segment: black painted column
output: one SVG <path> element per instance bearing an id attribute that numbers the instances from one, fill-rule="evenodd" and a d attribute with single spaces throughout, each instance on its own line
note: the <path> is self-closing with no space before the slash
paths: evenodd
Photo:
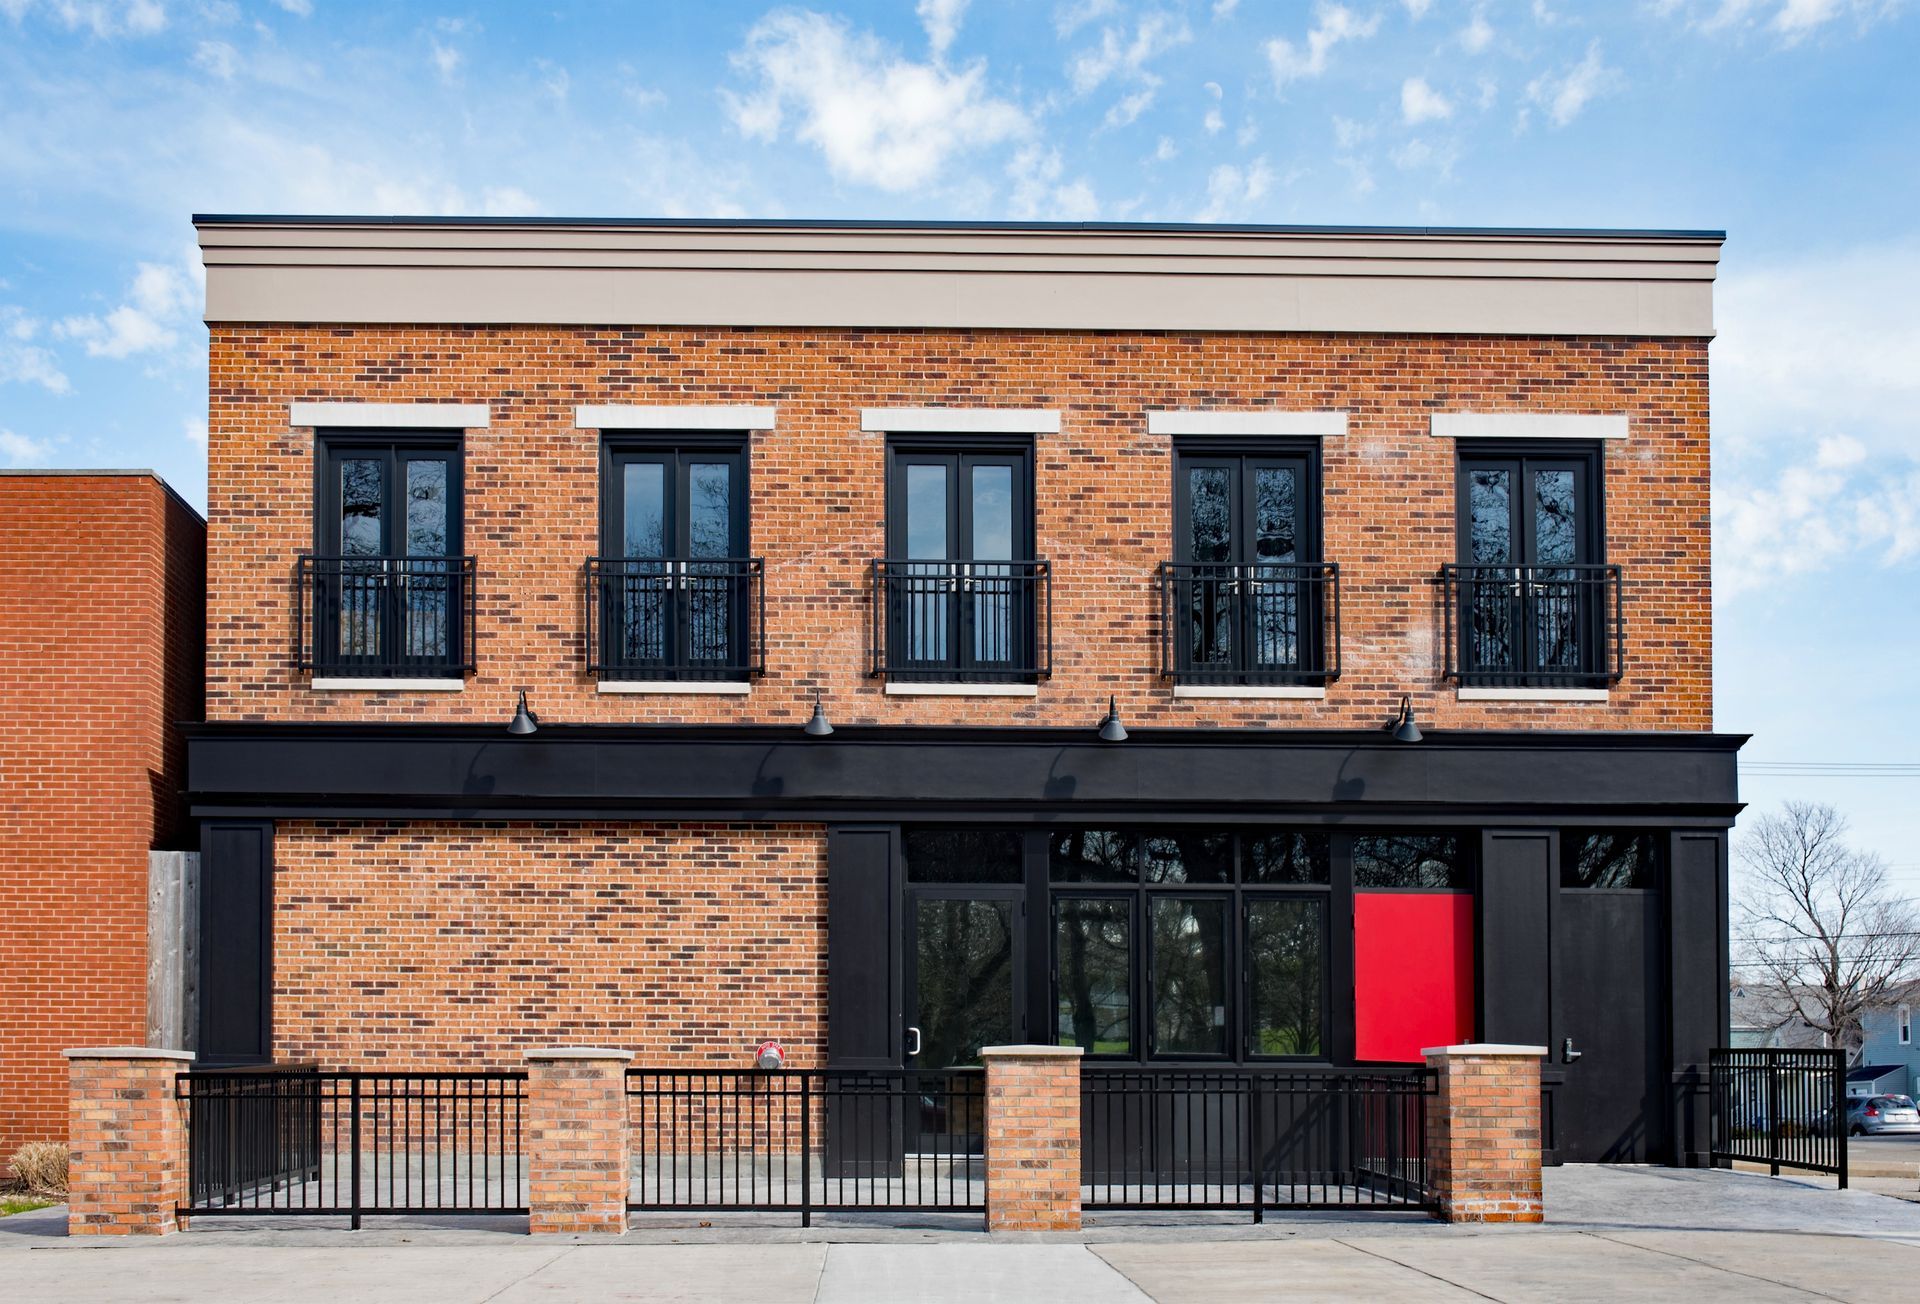
<path id="1" fill-rule="evenodd" d="M 1674 1117 L 1675 1162 L 1689 1166 L 1708 1166 L 1710 1150 L 1709 1049 L 1727 1044 L 1729 987 L 1727 838 L 1720 831 L 1676 831 L 1671 837 L 1668 906 L 1669 1027 Z"/>
<path id="2" fill-rule="evenodd" d="M 273 821 L 206 820 L 201 827 L 200 957 L 198 1063 L 204 1066 L 266 1063 L 272 1060 L 273 908 Z"/>
<path id="3" fill-rule="evenodd" d="M 900 1068 L 902 1061 L 901 961 L 898 952 L 902 935 L 901 894 L 894 870 L 897 829 L 892 826 L 833 826 L 828 829 L 827 1064 L 837 1068 Z"/>
<path id="4" fill-rule="evenodd" d="M 1490 1043 L 1552 1046 L 1552 972 L 1553 906 L 1558 890 L 1558 833 L 1544 829 L 1487 829 L 1483 834 L 1478 909 L 1479 923 L 1480 1037 Z M 1557 1054 L 1551 1053 L 1542 1064 L 1542 1145 L 1545 1162 L 1553 1163 L 1556 1149 L 1554 1087 L 1562 1077 Z"/>

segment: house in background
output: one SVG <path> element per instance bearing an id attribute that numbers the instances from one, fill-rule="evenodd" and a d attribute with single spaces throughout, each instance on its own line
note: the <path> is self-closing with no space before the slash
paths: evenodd
<path id="1" fill-rule="evenodd" d="M 1920 1088 L 1920 1049 L 1915 1046 L 1914 1025 L 1915 1010 L 1920 1007 L 1920 983 L 1909 983 L 1895 993 L 1888 1003 L 1866 1012 L 1861 1019 L 1863 1038 L 1861 1063 L 1890 1071 L 1875 1076 L 1878 1091 L 1895 1091 L 1910 1095 Z M 1849 1090 L 1853 1087 L 1854 1075 L 1849 1074 Z"/>
<path id="2" fill-rule="evenodd" d="M 7 933 L 7 962 L 0 965 L 0 1163 L 22 1142 L 66 1139 L 68 1110 L 66 1048 L 82 1045 L 188 1044 L 192 833 L 184 802 L 186 747 L 178 725 L 201 718 L 206 526 L 200 515 L 151 471 L 0 471 L 0 695 L 11 720 L 0 736 L 0 906 Z"/>
<path id="3" fill-rule="evenodd" d="M 204 1061 L 311 1060 L 330 1068 L 515 1067 L 532 1045 L 624 1046 L 653 1066 L 743 1066 L 762 1037 L 783 1040 L 796 1067 L 946 1071 L 999 1042 L 1081 1045 L 1089 1071 L 1404 1064 L 1460 1040 L 1551 1045 L 1547 1147 L 1559 1159 L 1705 1162 L 1707 1051 L 1727 1038 L 1726 854 L 1741 737 L 1713 731 L 1707 361 L 1720 233 L 1004 224 L 199 217 L 210 343 L 208 722 L 190 731 L 192 810 L 202 821 Z"/>

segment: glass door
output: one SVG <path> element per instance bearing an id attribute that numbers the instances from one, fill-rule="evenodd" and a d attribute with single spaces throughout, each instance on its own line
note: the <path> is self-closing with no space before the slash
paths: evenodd
<path id="1" fill-rule="evenodd" d="M 1462 459 L 1461 555 L 1469 570 L 1461 589 L 1462 669 L 1470 675 L 1578 676 L 1596 663 L 1595 641 L 1604 589 L 1585 578 L 1584 568 L 1597 561 L 1598 522 L 1593 492 L 1596 467 L 1588 457 L 1474 457 Z"/>
<path id="2" fill-rule="evenodd" d="M 1178 670 L 1189 677 L 1216 681 L 1273 682 L 1319 671 L 1317 587 L 1311 563 L 1319 557 L 1308 456 L 1182 455 L 1176 503 L 1176 652 Z"/>
<path id="3" fill-rule="evenodd" d="M 452 664 L 460 647 L 460 583 L 454 559 L 460 552 L 459 455 L 456 450 L 397 447 L 387 443 L 355 439 L 328 441 L 314 612 L 321 658 L 335 671 L 381 673 L 402 670 L 429 672 Z"/>
<path id="4" fill-rule="evenodd" d="M 916 1133 L 910 1126 L 909 1146 L 921 1153 L 962 1153 L 980 1149 L 984 1120 L 976 1116 L 980 1097 L 944 1088 L 954 1070 L 977 1068 L 983 1046 L 1012 1044 L 1024 1038 L 1024 957 L 1021 889 L 990 891 L 977 889 L 913 890 L 908 898 L 910 920 L 906 1068 L 924 1081 Z"/>
<path id="5" fill-rule="evenodd" d="M 649 449 L 613 452 L 610 457 L 602 602 L 606 663 L 620 672 L 741 678 L 747 673 L 747 548 L 743 457 L 738 450 Z"/>
<path id="6" fill-rule="evenodd" d="M 900 574 L 892 580 L 887 603 L 894 668 L 931 674 L 1010 676 L 1032 669 L 1033 659 L 1031 568 L 1014 564 L 1030 561 L 1031 511 L 1024 454 L 901 451 L 896 453 L 894 499 L 889 512 L 889 556 L 903 561 Z"/>

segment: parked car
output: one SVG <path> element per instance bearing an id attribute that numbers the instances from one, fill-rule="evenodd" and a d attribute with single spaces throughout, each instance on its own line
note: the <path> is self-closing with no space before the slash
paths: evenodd
<path id="1" fill-rule="evenodd" d="M 1888 1134 L 1920 1134 L 1920 1108 L 1910 1096 L 1898 1093 L 1851 1098 L 1848 1103 L 1848 1130 L 1851 1135 Z"/>

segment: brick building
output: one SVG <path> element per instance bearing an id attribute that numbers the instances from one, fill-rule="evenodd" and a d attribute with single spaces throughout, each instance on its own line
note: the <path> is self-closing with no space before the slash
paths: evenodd
<path id="1" fill-rule="evenodd" d="M 944 1067 L 1006 1040 L 1079 1044 L 1099 1064 L 1398 1063 L 1455 1040 L 1548 1044 L 1549 1147 L 1558 1158 L 1701 1158 L 1706 1047 L 1725 1042 L 1725 835 L 1737 810 L 1734 737 L 1712 733 L 1707 356 L 1718 233 L 201 217 L 211 341 L 207 723 L 191 731 L 191 786 L 204 863 L 203 1059 L 314 1059 L 330 1067 L 513 1065 L 527 1046 L 573 1041 L 632 1048 L 643 1062 L 737 1066 L 768 1035 L 805 1065 Z"/>
<path id="2" fill-rule="evenodd" d="M 67 1047 L 86 1044 L 140 1044 L 150 1036 L 149 916 L 150 851 L 186 848 L 192 839 L 183 796 L 186 745 L 176 725 L 201 718 L 205 526 L 199 515 L 151 472 L 141 471 L 0 471 L 0 693 L 14 721 L 0 741 L 0 912 L 9 938 L 0 975 L 0 1162 L 24 1141 L 65 1139 L 67 1123 Z"/>

